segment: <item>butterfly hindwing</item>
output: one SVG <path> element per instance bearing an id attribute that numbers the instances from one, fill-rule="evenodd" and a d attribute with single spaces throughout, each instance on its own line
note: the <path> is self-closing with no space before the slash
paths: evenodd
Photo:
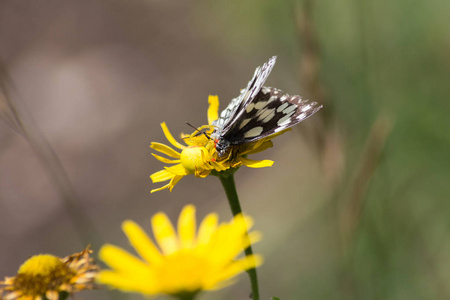
<path id="1" fill-rule="evenodd" d="M 317 102 L 309 102 L 296 95 L 291 96 L 278 89 L 267 87 L 263 87 L 253 100 L 246 107 L 239 116 L 233 123 L 233 125 L 222 138 L 228 140 L 231 145 L 236 145 L 254 141 L 268 136 L 293 126 L 307 118 L 319 110 L 323 106 L 317 106 Z"/>
<path id="2" fill-rule="evenodd" d="M 239 145 L 255 141 L 271 135 L 293 126 L 304 120 L 318 111 L 323 106 L 313 102 L 309 102 L 296 95 L 291 96 L 278 89 L 263 86 L 273 67 L 276 61 L 276 56 L 273 56 L 269 61 L 262 66 L 257 68 L 252 79 L 248 84 L 246 88 L 242 90 L 239 96 L 233 99 L 227 107 L 221 113 L 218 119 L 211 123 L 216 128 L 211 135 L 220 158 L 225 154 L 230 145 Z"/>

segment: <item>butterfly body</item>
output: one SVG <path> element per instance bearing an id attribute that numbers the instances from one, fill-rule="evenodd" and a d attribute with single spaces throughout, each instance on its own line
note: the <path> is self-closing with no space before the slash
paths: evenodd
<path id="1" fill-rule="evenodd" d="M 240 145 L 256 141 L 286 129 L 295 125 L 317 112 L 323 106 L 313 102 L 309 102 L 296 95 L 291 96 L 278 89 L 263 86 L 276 61 L 276 55 L 261 67 L 257 68 L 252 79 L 248 84 L 247 88 L 243 89 L 238 97 L 233 99 L 227 107 L 221 113 L 218 119 L 213 122 L 215 129 L 211 136 L 215 143 L 216 150 L 219 157 L 224 156 L 230 146 Z"/>

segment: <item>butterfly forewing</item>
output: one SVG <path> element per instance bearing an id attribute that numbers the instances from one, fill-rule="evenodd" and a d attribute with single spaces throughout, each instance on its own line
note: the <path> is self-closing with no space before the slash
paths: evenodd
<path id="1" fill-rule="evenodd" d="M 263 87 L 259 92 L 254 99 L 246 108 L 235 121 L 230 129 L 222 138 L 230 142 L 231 146 L 254 141 L 268 136 L 293 126 L 309 117 L 319 110 L 323 106 L 318 106 L 316 102 L 309 102 L 296 95 L 292 96 L 284 93 L 278 89 L 267 87 Z"/>
<path id="2" fill-rule="evenodd" d="M 276 55 L 261 67 L 257 68 L 252 79 L 238 97 L 233 99 L 226 109 L 222 111 L 218 119 L 211 124 L 215 126 L 215 131 L 210 135 L 215 141 L 216 150 L 221 158 L 226 152 L 230 145 L 238 145 L 258 140 L 276 133 L 293 126 L 311 116 L 321 108 L 316 102 L 309 102 L 296 95 L 292 96 L 288 95 L 277 89 L 263 86 L 273 67 L 276 61 Z"/>
<path id="3" fill-rule="evenodd" d="M 225 110 L 222 111 L 218 120 L 217 120 L 212 124 L 219 128 L 219 134 L 222 135 L 226 134 L 226 132 L 232 128 L 235 122 L 240 116 L 244 110 L 245 107 L 256 97 L 270 73 L 274 66 L 276 61 L 276 56 L 273 56 L 269 61 L 262 66 L 256 69 L 253 78 L 249 82 L 246 88 L 242 90 L 240 95 L 232 100 Z"/>

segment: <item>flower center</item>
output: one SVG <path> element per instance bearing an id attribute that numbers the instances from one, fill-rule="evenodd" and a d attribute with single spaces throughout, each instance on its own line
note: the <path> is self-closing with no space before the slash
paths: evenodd
<path id="1" fill-rule="evenodd" d="M 205 147 L 201 146 L 190 146 L 186 148 L 181 152 L 181 163 L 186 170 L 191 174 L 198 172 L 200 172 L 204 170 L 209 160 L 209 154 Z"/>
<path id="2" fill-rule="evenodd" d="M 61 285 L 70 281 L 70 279 L 74 276 L 74 272 L 58 258 L 54 256 L 45 254 L 46 255 L 37 255 L 32 257 L 22 264 L 14 281 L 14 289 L 19 290 L 25 295 L 31 295 L 36 296 L 43 295 L 50 290 L 56 290 Z"/>
<path id="3" fill-rule="evenodd" d="M 55 257 L 56 256 L 45 254 L 40 255 L 36 255 L 32 257 L 23 263 L 20 267 L 18 273 L 21 274 L 34 275 L 38 275 L 47 276 L 55 269 L 59 266 L 63 265 L 59 258 Z"/>

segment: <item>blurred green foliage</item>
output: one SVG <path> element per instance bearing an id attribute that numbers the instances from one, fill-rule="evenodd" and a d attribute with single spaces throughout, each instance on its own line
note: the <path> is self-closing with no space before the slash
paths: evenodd
<path id="1" fill-rule="evenodd" d="M 209 13 L 211 25 L 227 33 L 228 44 L 224 46 L 226 51 L 249 53 L 278 54 L 285 60 L 300 61 L 305 54 L 307 39 L 296 27 L 307 15 L 309 30 L 318 46 L 315 50 L 319 63 L 320 83 L 324 90 L 324 136 L 337 129 L 343 144 L 344 170 L 340 173 L 337 185 L 329 189 L 330 199 L 328 205 L 311 223 L 317 223 L 314 230 L 335 242 L 331 259 L 326 266 L 318 266 L 316 270 L 299 270 L 298 277 L 289 279 L 296 294 L 280 295 L 282 299 L 397 299 L 450 299 L 450 234 L 450 133 L 450 1 L 438 1 L 341 0 L 335 1 L 222 1 L 204 3 Z M 341 230 L 329 229 L 339 225 L 352 204 L 349 198 L 360 174 L 358 170 L 364 160 L 376 164 L 367 176 L 367 186 L 355 201 L 360 210 L 353 221 L 357 225 L 347 241 Z M 385 140 L 373 140 L 380 143 L 380 158 L 364 157 L 371 133 L 377 120 L 387 120 L 391 127 Z M 312 90 L 304 86 L 306 94 Z"/>

